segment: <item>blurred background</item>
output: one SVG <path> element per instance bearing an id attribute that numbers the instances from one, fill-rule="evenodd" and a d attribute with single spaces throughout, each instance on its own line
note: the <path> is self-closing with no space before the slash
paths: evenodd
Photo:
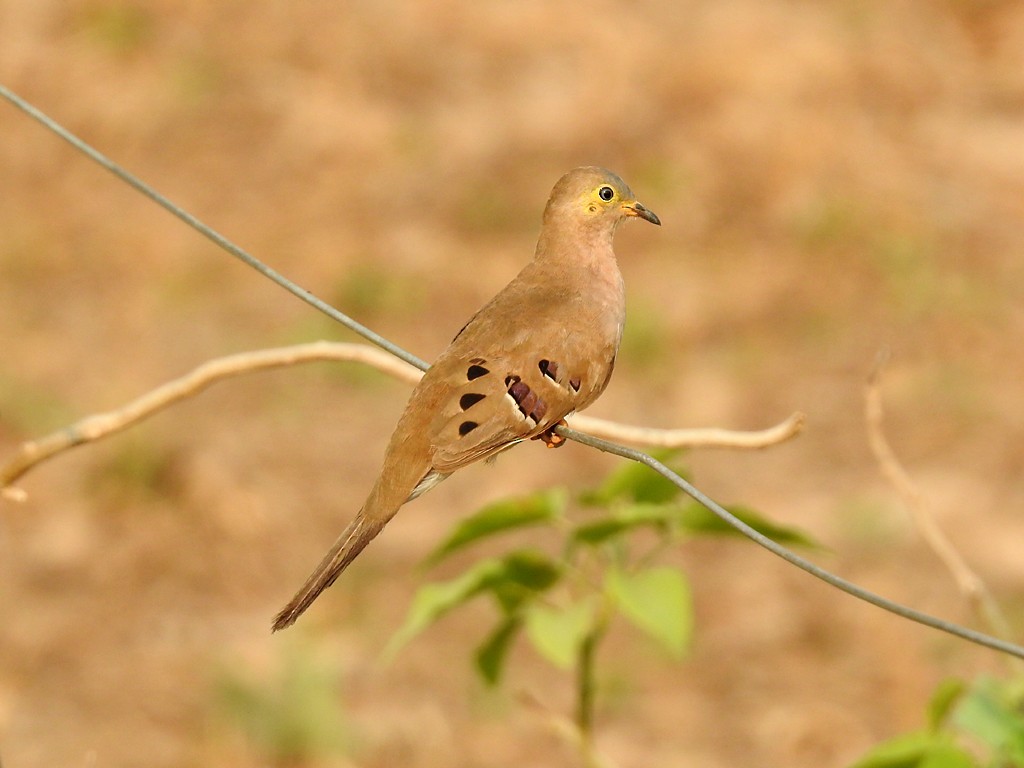
<path id="1" fill-rule="evenodd" d="M 696 451 L 685 458 L 699 487 L 724 503 L 741 502 L 826 544 L 813 558 L 872 589 L 952 620 L 974 620 L 945 570 L 923 544 L 869 456 L 861 392 L 880 348 L 892 350 L 883 385 L 890 437 L 944 528 L 1001 600 L 1018 632 L 1024 622 L 1024 399 L 1024 4 L 1007 0 L 513 2 L 240 2 L 3 0 L 0 80 L 299 284 L 427 360 L 531 257 L 544 199 L 562 171 L 594 163 L 617 170 L 665 225 L 623 227 L 616 244 L 630 299 L 627 335 L 611 387 L 590 413 L 644 426 L 763 428 L 801 409 L 808 425 L 798 440 L 762 452 Z M 519 697 L 524 690 L 561 712 L 572 704 L 572 683 L 520 647 L 501 691 L 488 693 L 474 677 L 469 658 L 494 612 L 482 603 L 425 632 L 386 667 L 378 658 L 426 576 L 416 565 L 454 522 L 488 501 L 561 483 L 575 490 L 596 483 L 619 462 L 574 444 L 552 455 L 534 443 L 461 473 L 407 509 L 293 630 L 271 637 L 268 624 L 353 514 L 369 487 L 409 388 L 368 370 L 320 363 L 228 381 L 126 433 L 44 464 L 21 481 L 29 502 L 0 505 L 0 754 L 6 766 L 276 766 L 274 751 L 296 720 L 324 742 L 302 765 L 419 766 L 565 765 L 573 753 Z M 229 257 L 16 111 L 0 103 L 0 454 L 87 414 L 112 408 L 216 355 L 349 334 Z M 829 589 L 741 540 L 695 540 L 669 558 L 691 577 L 698 625 L 691 654 L 679 664 L 616 632 L 603 658 L 597 743 L 619 766 L 844 766 L 882 738 L 923 725 L 925 704 L 938 680 L 1000 669 L 995 655 L 899 620 Z"/>

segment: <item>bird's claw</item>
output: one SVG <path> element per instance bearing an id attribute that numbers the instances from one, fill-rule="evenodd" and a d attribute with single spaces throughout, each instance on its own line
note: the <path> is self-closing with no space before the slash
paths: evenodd
<path id="1" fill-rule="evenodd" d="M 561 446 L 566 442 L 566 438 L 555 433 L 554 430 L 560 426 L 568 426 L 564 418 L 548 429 L 532 438 L 535 440 L 542 440 L 548 448 L 556 448 Z"/>

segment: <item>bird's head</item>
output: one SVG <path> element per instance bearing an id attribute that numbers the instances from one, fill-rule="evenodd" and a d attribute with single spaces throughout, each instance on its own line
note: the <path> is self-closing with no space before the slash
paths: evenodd
<path id="1" fill-rule="evenodd" d="M 609 232 L 613 232 L 618 223 L 628 217 L 638 217 L 659 226 L 661 221 L 656 215 L 637 200 L 628 186 L 622 179 L 612 172 L 600 167 L 581 167 L 568 172 L 558 181 L 553 189 L 544 212 L 544 224 L 548 225 L 557 222 L 572 222 L 587 228 L 607 228 Z"/>

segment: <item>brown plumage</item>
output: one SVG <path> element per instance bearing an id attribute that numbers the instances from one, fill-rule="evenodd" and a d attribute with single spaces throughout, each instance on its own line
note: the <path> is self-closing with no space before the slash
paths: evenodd
<path id="1" fill-rule="evenodd" d="M 552 446 L 561 441 L 550 432 L 566 415 L 589 406 L 604 390 L 612 372 L 625 318 L 624 288 L 611 243 L 616 227 L 629 215 L 660 225 L 658 218 L 635 199 L 627 185 L 616 175 L 602 168 L 584 167 L 566 173 L 555 186 L 546 206 L 535 257 L 501 292 L 473 316 L 416 386 L 388 444 L 381 472 L 361 510 L 303 586 L 272 623 L 275 631 L 288 627 L 335 580 L 406 502 L 415 498 L 459 468 L 494 455 L 520 441 L 539 437 Z"/>

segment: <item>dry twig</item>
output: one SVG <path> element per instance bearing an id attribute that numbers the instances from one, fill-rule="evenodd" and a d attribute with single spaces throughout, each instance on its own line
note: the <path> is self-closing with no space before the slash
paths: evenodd
<path id="1" fill-rule="evenodd" d="M 70 448 L 97 440 L 125 429 L 181 400 L 194 396 L 220 380 L 252 372 L 316 361 L 346 361 L 363 363 L 409 384 L 415 384 L 422 375 L 421 371 L 381 349 L 362 344 L 320 341 L 305 344 L 240 353 L 208 361 L 183 376 L 168 382 L 115 410 L 90 416 L 39 439 L 23 443 L 14 457 L 0 467 L 0 490 L 8 500 L 24 501 L 25 492 L 12 486 L 16 481 L 36 465 Z M 571 419 L 575 427 L 597 436 L 616 439 L 633 444 L 663 447 L 699 447 L 763 448 L 789 439 L 801 430 L 803 414 L 795 414 L 783 423 L 761 432 L 735 432 L 718 429 L 672 430 L 644 428 L 620 424 L 590 417 L 576 416 Z"/>
<path id="2" fill-rule="evenodd" d="M 592 435 L 627 444 L 658 448 L 691 448 L 704 447 L 746 449 L 760 449 L 772 446 L 790 439 L 802 431 L 806 419 L 803 413 L 795 412 L 782 422 L 767 429 L 756 431 L 736 431 L 717 428 L 669 429 L 641 427 L 622 424 L 584 415 L 575 415 L 567 419 L 574 428 Z"/>
<path id="3" fill-rule="evenodd" d="M 884 434 L 884 414 L 882 402 L 880 380 L 886 357 L 884 353 L 879 358 L 865 385 L 865 414 L 869 445 L 883 475 L 893 486 L 907 508 L 915 526 L 924 540 L 951 574 L 959 589 L 980 619 L 999 637 L 1010 637 L 1009 625 L 983 580 L 969 566 L 937 523 L 923 495 L 900 462 Z"/>

